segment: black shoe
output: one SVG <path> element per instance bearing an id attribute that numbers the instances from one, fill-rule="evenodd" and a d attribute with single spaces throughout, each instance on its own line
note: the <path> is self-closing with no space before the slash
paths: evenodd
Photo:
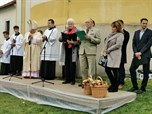
<path id="1" fill-rule="evenodd" d="M 79 87 L 82 87 L 82 84 L 78 84 Z"/>
<path id="2" fill-rule="evenodd" d="M 118 92 L 118 87 L 114 87 L 110 86 L 108 89 L 108 92 Z"/>
<path id="3" fill-rule="evenodd" d="M 139 94 L 143 94 L 141 93 L 146 92 L 146 90 L 139 89 L 136 93 Z"/>
<path id="4" fill-rule="evenodd" d="M 83 84 L 79 84 L 78 86 L 84 88 L 84 85 Z"/>
<path id="5" fill-rule="evenodd" d="M 112 85 L 110 86 L 109 86 L 108 90 L 112 89 Z"/>
<path id="6" fill-rule="evenodd" d="M 134 92 L 138 90 L 138 87 L 136 88 L 133 87 L 127 91 L 132 92 Z"/>
<path id="7" fill-rule="evenodd" d="M 63 84 L 67 84 L 71 82 L 64 81 L 64 82 L 61 83 Z"/>
<path id="8" fill-rule="evenodd" d="M 71 82 L 71 85 L 75 85 L 75 82 Z"/>

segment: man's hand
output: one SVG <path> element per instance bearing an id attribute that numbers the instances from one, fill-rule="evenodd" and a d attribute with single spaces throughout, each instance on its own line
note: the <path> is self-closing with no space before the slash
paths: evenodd
<path id="1" fill-rule="evenodd" d="M 141 56 L 140 56 L 136 59 L 141 60 Z"/>
<path id="2" fill-rule="evenodd" d="M 44 35 L 42 37 L 44 40 L 48 37 Z"/>
<path id="3" fill-rule="evenodd" d="M 110 51 L 106 50 L 106 54 L 110 54 Z"/>
<path id="4" fill-rule="evenodd" d="M 85 37 L 86 37 L 86 39 L 90 40 L 91 38 L 91 36 L 87 34 Z"/>
<path id="5" fill-rule="evenodd" d="M 33 34 L 30 33 L 29 36 L 30 41 L 33 37 Z"/>
<path id="6" fill-rule="evenodd" d="M 12 42 L 12 44 L 11 44 L 13 47 L 16 46 L 16 43 Z"/>
<path id="7" fill-rule="evenodd" d="M 139 61 L 141 58 L 142 53 L 140 52 L 138 52 L 136 53 L 135 54 L 136 57 Z"/>
<path id="8" fill-rule="evenodd" d="M 77 37 L 77 41 L 80 41 L 80 39 L 81 38 Z"/>

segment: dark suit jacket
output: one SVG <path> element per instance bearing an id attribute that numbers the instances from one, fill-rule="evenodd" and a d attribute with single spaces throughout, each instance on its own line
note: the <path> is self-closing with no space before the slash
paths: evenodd
<path id="1" fill-rule="evenodd" d="M 124 29 L 123 28 L 124 35 L 124 39 L 122 47 L 122 54 L 121 63 L 127 63 L 127 53 L 126 55 L 127 46 L 130 36 L 129 32 Z"/>
<path id="2" fill-rule="evenodd" d="M 143 53 L 142 54 L 142 59 L 138 62 L 142 62 L 140 63 L 143 64 L 148 61 L 147 60 L 148 58 L 149 60 L 152 56 L 150 48 L 151 48 L 152 42 L 152 30 L 151 30 L 147 28 L 142 37 L 140 41 L 140 30 L 136 31 L 133 38 L 133 49 L 134 53 L 139 52 Z M 134 58 L 137 58 L 135 56 L 134 54 Z"/>

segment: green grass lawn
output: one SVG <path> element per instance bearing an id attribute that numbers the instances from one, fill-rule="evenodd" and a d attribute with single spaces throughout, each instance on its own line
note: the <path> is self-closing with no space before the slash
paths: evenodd
<path id="1" fill-rule="evenodd" d="M 2 93 L 0 93 L 0 114 L 87 114 L 87 113 L 75 111 L 58 108 L 50 106 L 41 105 L 31 102 L 20 99 L 17 98 L 8 94 Z M 137 95 L 137 99 L 133 102 L 125 105 L 119 108 L 108 113 L 109 114 L 152 114 L 152 81 L 149 81 L 147 89 L 147 92 L 144 93 L 140 95 Z M 130 88 L 131 86 L 130 79 L 126 79 L 126 84 L 124 89 L 122 90 L 126 90 Z M 140 80 L 139 83 L 141 82 Z"/>

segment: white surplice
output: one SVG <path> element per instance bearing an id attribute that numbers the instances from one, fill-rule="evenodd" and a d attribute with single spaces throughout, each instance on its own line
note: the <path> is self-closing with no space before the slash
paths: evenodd
<path id="1" fill-rule="evenodd" d="M 24 35 L 20 34 L 17 36 L 14 35 L 16 34 L 13 34 L 10 39 L 11 42 L 9 43 L 11 44 L 14 38 L 15 41 L 16 39 L 16 46 L 13 47 L 11 51 L 11 55 L 19 56 L 23 56 L 23 36 Z"/>
<path id="2" fill-rule="evenodd" d="M 1 49 L 3 53 L 1 56 L 1 62 L 4 63 L 10 63 L 10 57 L 11 45 L 8 43 L 10 43 L 10 39 L 6 39 L 8 40 L 4 40 L 3 45 L 2 44 Z"/>
<path id="3" fill-rule="evenodd" d="M 46 48 L 45 53 L 45 60 L 48 61 L 57 61 L 59 58 L 59 45 L 58 41 L 59 35 L 58 37 L 58 32 L 57 28 L 54 28 L 50 30 L 48 29 L 45 30 L 44 35 L 47 36 L 48 41 L 45 40 L 43 43 L 41 56 L 41 60 L 44 60 L 44 45 L 46 47 L 45 50 Z"/>

